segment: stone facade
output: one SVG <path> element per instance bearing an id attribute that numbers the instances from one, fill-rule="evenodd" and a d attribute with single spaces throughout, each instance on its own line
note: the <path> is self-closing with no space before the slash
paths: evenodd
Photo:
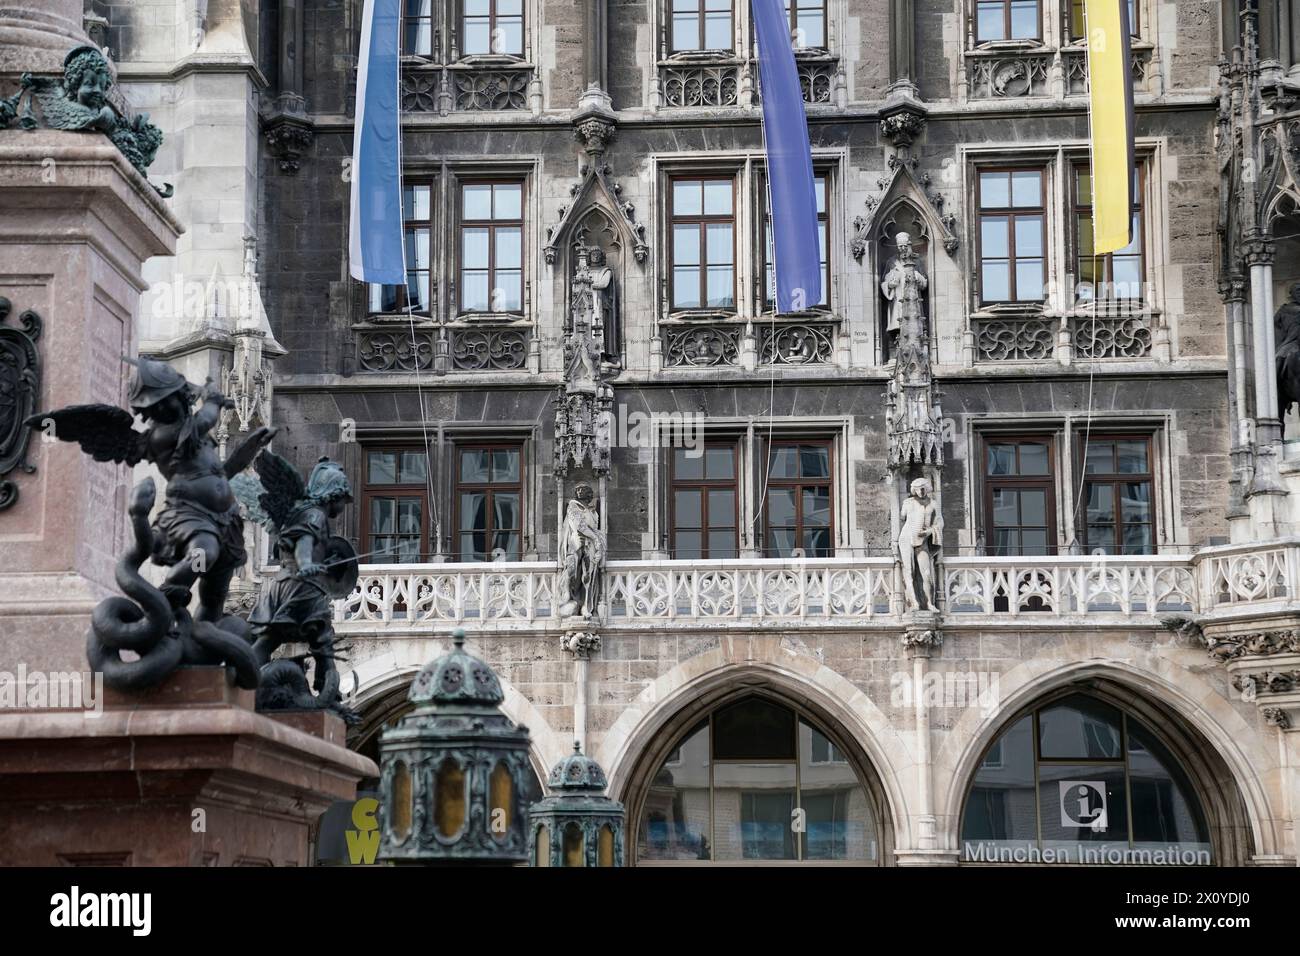
<path id="1" fill-rule="evenodd" d="M 188 68 L 180 46 L 153 53 L 132 25 L 186 4 L 107 3 L 108 34 L 133 99 L 176 104 L 155 118 L 184 153 L 163 155 L 188 203 L 188 272 L 231 259 L 235 232 L 257 235 L 255 269 L 270 340 L 287 352 L 274 363 L 276 450 L 304 468 L 324 454 L 344 463 L 358 496 L 341 521 L 360 553 L 378 552 L 367 455 L 382 448 L 428 449 L 421 508 L 417 562 L 365 566 L 358 592 L 338 605 L 335 628 L 350 643 L 343 687 L 364 717 L 351 742 L 373 755 L 378 729 L 403 711 L 406 685 L 458 624 L 503 680 L 506 714 L 531 728 L 539 778 L 581 738 L 627 806 L 630 862 L 650 779 L 694 719 L 748 691 L 795 706 L 833 737 L 872 793 L 882 863 L 947 865 L 964 859 L 961 817 L 977 766 L 1015 717 L 1067 690 L 1094 695 L 1161 732 L 1205 808 L 1215 863 L 1293 864 L 1296 736 L 1283 726 L 1288 689 L 1244 697 L 1228 667 L 1207 655 L 1202 630 L 1284 614 L 1300 597 L 1286 449 L 1279 435 L 1253 426 L 1276 412 L 1246 400 L 1271 363 L 1253 334 L 1272 313 L 1225 303 L 1224 206 L 1236 201 L 1221 125 L 1240 121 L 1217 64 L 1234 47 L 1277 116 L 1295 108 L 1300 47 L 1279 36 L 1295 0 L 1264 0 L 1258 23 L 1210 0 L 1135 0 L 1134 64 L 1141 264 L 1139 301 L 1109 313 L 1080 297 L 1075 170 L 1087 160 L 1088 126 L 1083 46 L 1071 37 L 1068 2 L 1045 0 L 1033 37 L 986 40 L 975 3 L 962 0 L 827 0 L 824 38 L 798 53 L 816 173 L 824 178 L 829 281 L 826 309 L 775 317 L 762 301 L 762 136 L 755 61 L 747 4 L 737 4 L 724 51 L 681 51 L 659 0 L 528 0 L 518 48 L 499 56 L 466 55 L 454 3 L 436 7 L 430 39 L 403 62 L 403 152 L 408 183 L 428 186 L 429 286 L 421 307 L 373 310 L 371 292 L 347 276 L 347 218 L 360 1 L 280 0 L 243 13 L 241 59 Z M 555 472 L 554 399 L 567 382 L 577 241 L 602 246 L 614 275 L 620 331 L 602 374 L 615 395 L 610 470 L 600 478 L 599 508 L 608 542 L 603 608 L 582 626 L 600 640 L 566 643 L 577 624 L 560 618 L 554 587 L 565 479 Z M 885 397 L 893 366 L 881 286 L 899 230 L 920 236 L 934 383 L 943 407 L 944 463 L 936 472 L 943 527 L 937 616 L 920 621 L 905 614 L 895 555 L 900 487 L 889 467 Z M 738 465 L 735 557 L 699 560 L 675 554 L 667 439 L 636 440 L 620 422 L 701 421 L 706 439 L 732 442 Z M 672 184 L 686 175 L 732 182 L 733 303 L 713 310 L 673 303 Z M 827 443 L 832 521 L 824 556 L 765 556 L 763 495 L 768 442 L 801 437 Z M 488 181 L 522 184 L 519 304 L 500 313 L 466 308 L 461 187 Z M 501 562 L 466 564 L 458 550 L 456 453 L 473 442 L 517 446 L 522 464 L 518 542 Z M 1111 435 L 1140 438 L 1149 455 L 1150 540 L 1130 556 L 1088 539 L 1082 440 Z M 1041 219 L 1042 297 L 1027 305 L 988 290 L 985 172 L 1038 171 L 1031 207 Z M 999 554 L 987 461 L 994 438 L 1028 437 L 1048 449 L 1046 555 Z M 996 687 L 996 707 L 930 705 L 898 691 L 926 673 L 981 676 Z M 1300 277 L 1300 257 L 1278 242 L 1269 295 Z M 191 338 L 171 327 L 156 350 L 173 355 Z M 205 150 L 201 135 L 232 135 L 241 149 Z M 215 96 L 230 131 L 207 128 Z"/>

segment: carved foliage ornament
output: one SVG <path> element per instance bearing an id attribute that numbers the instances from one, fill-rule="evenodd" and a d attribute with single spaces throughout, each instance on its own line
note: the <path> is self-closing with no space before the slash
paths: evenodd
<path id="1" fill-rule="evenodd" d="M 42 332 L 42 320 L 35 311 L 27 309 L 18 316 L 20 328 L 4 325 L 12 309 L 11 301 L 0 296 L 0 510 L 10 507 L 17 501 L 19 492 L 15 483 L 6 477 L 17 468 L 28 474 L 36 471 L 35 466 L 27 462 L 26 456 L 31 430 L 25 421 L 34 411 L 40 388 L 40 363 L 36 343 Z"/>
<path id="2" fill-rule="evenodd" d="M 1210 657 L 1222 663 L 1244 657 L 1269 656 L 1279 654 L 1300 653 L 1300 632 L 1295 629 L 1287 629 L 1221 636 L 1204 635 L 1204 640 Z"/>

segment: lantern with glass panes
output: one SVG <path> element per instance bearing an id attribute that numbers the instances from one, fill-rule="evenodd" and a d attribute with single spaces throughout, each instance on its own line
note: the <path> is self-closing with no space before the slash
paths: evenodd
<path id="1" fill-rule="evenodd" d="M 529 812 L 529 858 L 533 866 L 580 867 L 618 867 L 623 865 L 624 805 L 605 795 L 607 783 L 603 770 L 595 760 L 582 754 L 580 744 L 575 741 L 573 753 L 555 765 L 548 779 L 549 795 L 531 806 Z"/>
<path id="2" fill-rule="evenodd" d="M 425 666 L 413 681 L 408 697 L 415 709 L 382 734 L 380 745 L 381 798 L 381 860 L 398 864 L 517 865 L 527 860 L 526 810 L 532 773 L 529 763 L 529 735 L 526 727 L 514 724 L 498 709 L 504 698 L 499 680 L 488 664 L 464 650 L 464 630 L 455 630 L 453 650 Z"/>

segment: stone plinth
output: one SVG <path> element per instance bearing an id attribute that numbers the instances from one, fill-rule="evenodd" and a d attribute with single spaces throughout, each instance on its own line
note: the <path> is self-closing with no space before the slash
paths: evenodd
<path id="1" fill-rule="evenodd" d="M 183 668 L 159 688 L 130 700 L 108 693 L 102 715 L 64 711 L 0 712 L 0 866 L 15 865 L 308 865 L 309 828 L 334 801 L 354 799 L 358 780 L 379 773 L 373 762 L 341 746 L 342 722 L 332 715 L 272 719 L 252 711 L 252 693 L 230 688 L 224 668 Z M 323 737 L 295 729 L 294 724 L 313 724 Z"/>
<path id="2" fill-rule="evenodd" d="M 162 199 L 102 133 L 0 130 L 0 295 L 11 300 L 15 314 L 31 308 L 45 323 L 38 345 L 42 375 L 38 411 L 79 403 L 122 404 L 130 369 L 121 358 L 134 352 L 134 316 L 145 284 L 141 267 L 146 258 L 173 253 L 181 227 Z M 10 668 L 23 661 L 29 669 L 66 670 L 82 668 L 89 611 L 113 586 L 114 560 L 124 549 L 129 468 L 91 460 L 74 444 L 48 441 L 33 433 L 28 458 L 37 467 L 33 475 L 16 470 L 7 476 L 18 485 L 19 500 L 0 517 L 0 647 Z"/>

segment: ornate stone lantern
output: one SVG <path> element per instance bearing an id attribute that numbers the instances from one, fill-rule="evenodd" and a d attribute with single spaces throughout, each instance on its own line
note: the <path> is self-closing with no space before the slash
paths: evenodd
<path id="1" fill-rule="evenodd" d="M 382 735 L 380 744 L 381 806 L 381 861 L 406 864 L 519 865 L 527 860 L 526 803 L 530 777 L 528 728 L 515 725 L 498 709 L 504 698 L 499 679 L 487 664 L 464 650 L 464 630 L 453 632 L 454 649 L 422 668 L 407 694 L 415 709 Z"/>
<path id="2" fill-rule="evenodd" d="M 617 867 L 623 865 L 624 805 L 604 794 L 608 782 L 598 762 L 580 753 L 580 743 L 574 742 L 574 753 L 555 765 L 549 776 L 548 786 L 552 793 L 530 807 L 529 858 L 533 866 L 592 867 Z"/>

